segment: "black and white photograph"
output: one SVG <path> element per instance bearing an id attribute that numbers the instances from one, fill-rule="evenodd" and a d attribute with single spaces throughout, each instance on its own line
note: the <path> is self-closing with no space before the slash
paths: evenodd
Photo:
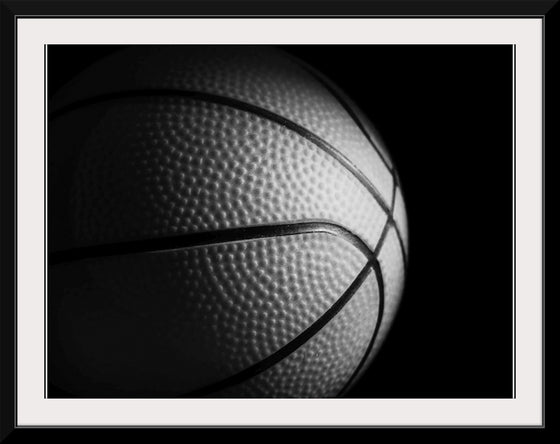
<path id="1" fill-rule="evenodd" d="M 512 46 L 224 46 L 51 46 L 47 48 L 49 91 L 48 189 L 49 263 L 49 395 L 88 397 L 317 397 L 424 397 L 512 397 L 512 93 Z"/>
<path id="2" fill-rule="evenodd" d="M 545 25 L 548 9 L 520 5 L 516 10 L 475 8 L 467 1 L 456 17 L 448 9 L 414 9 L 414 14 L 351 13 L 298 14 L 216 13 L 165 14 L 166 5 L 136 14 L 94 14 L 97 3 L 83 13 L 31 15 L 32 7 L 1 17 L 14 47 L 2 46 L 2 59 L 12 62 L 2 69 L 2 127 L 3 161 L 3 241 L 2 292 L 2 438 L 17 428 L 152 428 L 289 427 L 433 428 L 544 427 L 544 124 L 545 118 L 544 43 L 556 22 Z"/>

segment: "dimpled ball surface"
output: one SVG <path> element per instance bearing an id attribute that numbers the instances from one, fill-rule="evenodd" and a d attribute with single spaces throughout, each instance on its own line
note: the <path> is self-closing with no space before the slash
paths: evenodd
<path id="1" fill-rule="evenodd" d="M 405 207 L 397 177 L 388 154 L 373 127 L 345 95 L 312 68 L 282 52 L 262 47 L 131 47 L 98 62 L 67 84 L 50 103 L 49 148 L 49 199 L 50 251 L 83 252 L 82 256 L 49 266 L 49 374 L 54 385 L 67 392 L 80 396 L 334 397 L 343 394 L 359 379 L 376 354 L 396 313 L 403 287 L 408 237 Z M 156 239 L 178 240 L 179 244 L 129 253 L 125 247 Z M 93 246 L 115 246 L 112 254 L 87 255 Z M 179 242 L 199 236 L 206 240 L 188 246 Z M 251 235 L 253 227 L 265 227 L 258 236 Z M 229 235 L 248 227 L 247 233 Z"/>

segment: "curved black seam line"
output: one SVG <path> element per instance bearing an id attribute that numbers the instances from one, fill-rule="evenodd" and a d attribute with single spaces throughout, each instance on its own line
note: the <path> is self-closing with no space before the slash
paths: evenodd
<path id="1" fill-rule="evenodd" d="M 302 137 L 307 139 L 335 159 L 355 177 L 365 187 L 387 216 L 392 218 L 390 209 L 377 189 L 361 171 L 345 156 L 329 143 L 302 126 L 273 112 L 255 105 L 232 98 L 199 91 L 166 89 L 156 89 L 152 90 L 134 90 L 101 95 L 75 102 L 49 114 L 49 119 L 54 119 L 75 109 L 102 102 L 126 98 L 134 98 L 158 96 L 167 97 L 183 97 L 195 100 L 227 106 L 236 109 L 253 114 L 281 125 L 295 132 Z M 399 230 L 395 223 L 396 235 L 401 237 Z"/>
<path id="2" fill-rule="evenodd" d="M 193 391 L 181 397 L 202 397 L 221 390 L 234 386 L 247 380 L 263 372 L 294 352 L 308 341 L 314 336 L 339 313 L 355 294 L 369 275 L 375 266 L 376 260 L 370 259 L 344 293 L 324 314 L 309 327 L 287 344 L 266 358 L 247 368 L 229 377 L 217 382 Z"/>
<path id="3" fill-rule="evenodd" d="M 403 259 L 405 270 L 407 269 L 407 257 L 403 239 L 400 235 L 396 221 L 394 218 L 394 213 L 396 201 L 397 190 L 400 189 L 398 178 L 397 174 L 393 174 L 393 186 L 391 204 L 390 208 L 391 216 L 388 220 L 386 226 L 390 224 L 394 226 L 397 234 L 397 238 Z M 376 247 L 376 251 L 379 245 L 379 241 Z"/>
<path id="4" fill-rule="evenodd" d="M 383 228 L 382 232 L 373 252 L 374 256 L 378 257 L 380 251 L 384 244 L 387 235 L 390 228 L 394 225 L 396 226 L 396 221 L 395 223 L 391 222 L 395 220 L 389 216 Z M 396 191 L 396 182 L 394 176 L 393 178 L 392 198 L 391 201 L 391 216 L 394 210 Z"/>
<path id="5" fill-rule="evenodd" d="M 373 334 L 366 349 L 366 350 L 359 363 L 345 385 L 338 393 L 337 397 L 342 396 L 352 384 L 366 362 L 368 358 L 376 339 L 378 330 L 379 330 L 384 308 L 384 282 L 381 270 L 378 261 L 375 270 L 378 286 L 379 294 L 378 315 L 377 313 Z M 387 220 L 373 253 L 376 259 L 378 257 L 381 249 L 384 244 L 391 225 L 390 221 Z M 397 185 L 396 178 L 393 176 L 393 184 L 391 204 L 391 212 L 394 211 L 395 202 L 397 190 Z"/>
<path id="6" fill-rule="evenodd" d="M 391 214 L 393 217 L 395 206 L 396 198 L 398 183 L 398 179 L 396 175 L 393 175 L 393 185 L 391 202 L 390 207 Z"/>
<path id="7" fill-rule="evenodd" d="M 379 263 L 376 259 L 373 266 L 378 286 L 379 296 L 378 309 L 373 334 L 371 338 L 364 354 L 358 365 L 352 375 L 344 386 L 339 392 L 337 396 L 338 397 L 342 396 L 349 388 L 353 383 L 355 379 L 367 361 L 374 345 L 381 325 L 384 313 L 385 298 L 384 291 L 384 282 Z"/>
<path id="8" fill-rule="evenodd" d="M 75 261 L 106 257 L 145 253 L 151 253 L 164 252 L 209 245 L 248 240 L 318 232 L 327 233 L 343 238 L 361 251 L 369 260 L 374 257 L 373 251 L 361 238 L 342 226 L 331 222 L 323 221 L 307 221 L 303 222 L 292 222 L 277 224 L 251 226 L 193 233 L 159 238 L 138 240 L 108 244 L 81 247 L 49 253 L 49 265 L 56 265 Z"/>
<path id="9" fill-rule="evenodd" d="M 390 210 L 392 214 L 388 217 L 376 246 L 374 250 L 374 254 L 376 257 L 380 250 L 383 245 L 390 228 L 393 227 L 395 228 L 397 234 L 397 238 L 403 259 L 405 270 L 407 267 L 407 260 L 406 251 L 403 240 L 398 234 L 398 227 L 394 218 L 393 214 L 395 206 L 396 197 L 398 186 L 395 175 L 393 178 L 393 184 L 391 204 Z"/>
<path id="10" fill-rule="evenodd" d="M 318 82 L 324 86 L 339 103 L 358 127 L 381 159 L 382 162 L 391 174 L 394 175 L 394 168 L 385 158 L 380 149 L 366 129 L 362 121 L 358 116 L 352 105 L 351 105 L 343 92 L 339 90 L 332 81 L 313 67 L 296 57 L 290 55 L 290 58 L 298 65 L 315 78 Z"/>
<path id="11" fill-rule="evenodd" d="M 408 260 L 406 252 L 406 248 L 405 248 L 403 239 L 402 238 L 399 234 L 398 227 L 395 220 L 392 224 L 395 228 L 397 236 L 397 241 L 398 239 L 400 249 L 402 254 L 405 271 L 408 267 Z"/>

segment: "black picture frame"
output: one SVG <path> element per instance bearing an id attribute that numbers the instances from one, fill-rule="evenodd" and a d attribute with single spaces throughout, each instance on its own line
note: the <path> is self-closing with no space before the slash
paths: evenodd
<path id="1" fill-rule="evenodd" d="M 1 266 L 0 309 L 1 318 L 0 343 L 1 349 L 0 378 L 0 439 L 23 439 L 29 427 L 18 426 L 16 420 L 17 399 L 15 385 L 16 352 L 15 348 L 16 280 L 16 267 L 15 260 L 17 256 L 16 233 L 15 164 L 16 160 L 15 113 L 17 102 L 15 95 L 15 66 L 17 62 L 15 47 L 15 35 L 18 17 L 57 17 L 88 16 L 93 18 L 110 16 L 143 17 L 161 16 L 176 17 L 192 16 L 203 17 L 292 17 L 389 17 L 442 18 L 453 17 L 476 18 L 486 17 L 517 18 L 539 18 L 543 20 L 543 63 L 544 67 L 543 90 L 544 115 L 543 172 L 543 286 L 544 282 L 544 232 L 545 146 L 557 144 L 557 131 L 551 121 L 551 117 L 558 102 L 557 87 L 554 81 L 558 76 L 558 68 L 552 63 L 545 63 L 546 59 L 552 60 L 558 49 L 555 43 L 558 31 L 558 7 L 556 1 L 537 1 L 533 0 L 505 2 L 494 0 L 484 2 L 470 1 L 418 1 L 395 0 L 390 1 L 324 1 L 319 5 L 313 1 L 288 2 L 276 1 L 259 2 L 255 1 L 136 1 L 133 7 L 129 2 L 64 1 L 50 2 L 4 1 L 0 3 L 1 78 L 0 101 L 1 112 L 0 153 L 1 179 L 0 186 L 2 211 L 1 228 Z M 543 287 L 543 321 L 544 317 L 544 291 Z M 545 86 L 545 78 L 552 79 Z M 533 428 L 544 428 L 544 424 Z M 543 419 L 545 406 L 543 400 Z"/>

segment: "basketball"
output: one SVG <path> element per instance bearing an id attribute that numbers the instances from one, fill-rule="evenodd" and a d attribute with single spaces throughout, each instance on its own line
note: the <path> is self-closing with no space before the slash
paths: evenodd
<path id="1" fill-rule="evenodd" d="M 380 135 L 352 100 L 315 68 L 280 50 L 263 46 L 135 46 L 113 53 L 88 67 L 58 91 L 49 105 L 48 174 L 50 224 L 48 301 L 49 317 L 49 379 L 65 393 L 83 397 L 120 397 L 297 398 L 342 396 L 357 382 L 373 361 L 394 320 L 404 287 L 408 245 L 406 211 L 398 175 Z"/>

